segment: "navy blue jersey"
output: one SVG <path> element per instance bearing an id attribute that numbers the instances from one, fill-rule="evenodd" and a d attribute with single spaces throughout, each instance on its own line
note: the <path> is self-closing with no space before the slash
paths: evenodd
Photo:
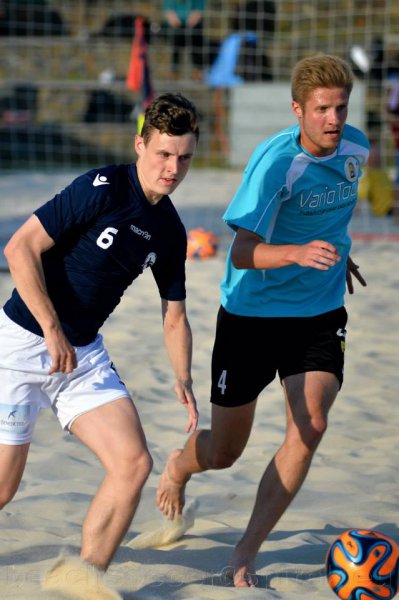
<path id="1" fill-rule="evenodd" d="M 79 177 L 51 200 L 34 212 L 56 245 L 42 255 L 42 259 L 47 289 L 66 335 L 70 342 L 75 346 L 85 345 L 93 341 L 100 327 L 119 302 L 125 290 L 147 267 L 151 267 L 161 297 L 170 300 L 185 300 L 185 265 L 187 241 L 185 229 L 169 197 L 165 195 L 156 205 L 151 205 L 146 198 L 139 182 L 135 165 L 113 165 L 97 170 L 93 170 Z M 38 335 L 43 335 L 41 328 L 20 297 L 15 289 L 4 307 L 7 316 L 26 329 Z"/>

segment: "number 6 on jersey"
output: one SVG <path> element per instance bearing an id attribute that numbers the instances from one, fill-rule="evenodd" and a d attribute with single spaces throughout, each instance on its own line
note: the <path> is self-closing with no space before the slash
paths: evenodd
<path id="1" fill-rule="evenodd" d="M 96 241 L 97 245 L 103 249 L 107 249 L 112 244 L 114 240 L 113 236 L 117 234 L 119 230 L 113 227 L 107 227 L 100 235 Z"/>

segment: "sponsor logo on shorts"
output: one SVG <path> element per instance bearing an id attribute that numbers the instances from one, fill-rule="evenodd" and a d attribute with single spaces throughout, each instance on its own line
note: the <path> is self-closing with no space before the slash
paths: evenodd
<path id="1" fill-rule="evenodd" d="M 341 338 L 341 350 L 344 354 L 345 350 L 345 343 L 346 333 L 347 333 L 345 329 L 339 328 L 336 333 L 337 336 Z"/>
<path id="2" fill-rule="evenodd" d="M 0 405 L 0 431 L 7 432 L 24 433 L 29 429 L 30 421 L 30 409 L 29 405 L 25 405 L 21 406 L 17 405 L 16 406 L 10 405 Z"/>

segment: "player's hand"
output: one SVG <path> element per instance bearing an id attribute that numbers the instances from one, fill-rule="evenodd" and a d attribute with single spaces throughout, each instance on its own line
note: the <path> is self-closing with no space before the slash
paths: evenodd
<path id="1" fill-rule="evenodd" d="M 67 374 L 71 373 L 77 366 L 77 360 L 75 350 L 66 337 L 62 330 L 58 330 L 45 334 L 44 338 L 47 348 L 51 358 L 51 364 L 48 374 L 52 374 L 57 372 L 61 372 Z"/>
<path id="2" fill-rule="evenodd" d="M 185 431 L 188 433 L 193 432 L 197 429 L 199 417 L 199 414 L 197 408 L 197 403 L 192 390 L 192 383 L 179 380 L 177 380 L 174 388 L 178 398 L 179 402 L 185 406 L 189 416 L 188 422 Z"/>
<path id="3" fill-rule="evenodd" d="M 349 294 L 354 294 L 353 277 L 364 287 L 366 287 L 367 283 L 358 270 L 359 266 L 354 263 L 350 256 L 348 256 L 347 261 L 346 279 L 347 287 Z"/>
<path id="4" fill-rule="evenodd" d="M 303 267 L 311 267 L 320 270 L 327 270 L 336 264 L 341 261 L 341 259 L 336 248 L 331 243 L 321 240 L 315 240 L 307 244 L 293 247 L 292 254 L 292 258 L 294 262 Z"/>

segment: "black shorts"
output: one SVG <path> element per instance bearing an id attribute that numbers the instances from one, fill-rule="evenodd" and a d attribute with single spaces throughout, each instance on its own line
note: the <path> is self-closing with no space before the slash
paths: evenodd
<path id="1" fill-rule="evenodd" d="M 344 307 L 313 317 L 284 317 L 272 318 L 239 316 L 229 313 L 221 306 L 218 314 L 215 340 L 212 358 L 212 379 L 211 402 L 221 406 L 240 406 L 255 400 L 262 390 L 279 375 L 281 382 L 286 376 L 312 371 L 323 371 L 335 374 L 341 387 L 343 380 L 343 374 L 347 313 Z"/>

